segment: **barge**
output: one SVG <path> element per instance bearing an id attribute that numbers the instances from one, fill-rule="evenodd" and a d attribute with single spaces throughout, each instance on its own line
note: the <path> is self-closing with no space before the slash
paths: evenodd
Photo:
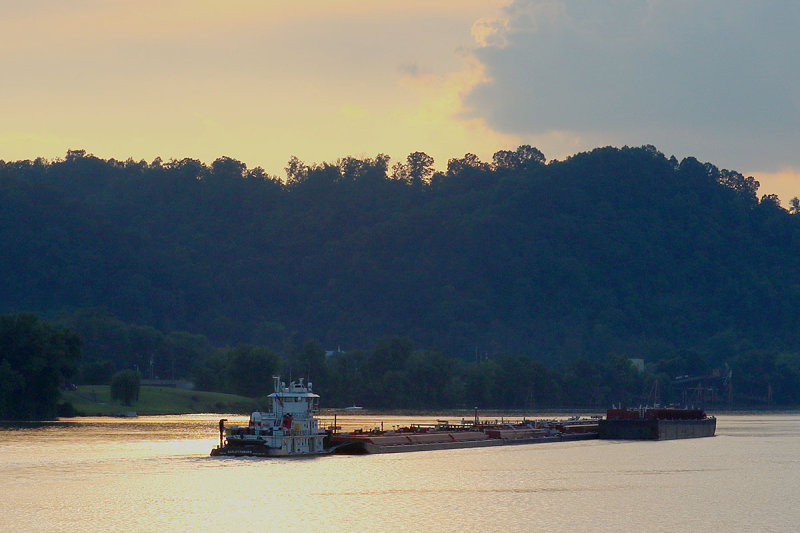
<path id="1" fill-rule="evenodd" d="M 515 424 L 484 424 L 480 423 L 453 425 L 440 423 L 432 427 L 417 425 L 390 431 L 384 431 L 332 433 L 329 440 L 335 453 L 348 454 L 398 453 L 403 452 L 481 447 L 597 439 L 598 420 L 576 418 L 565 421 L 550 420 L 538 421 L 525 421 Z"/>
<path id="2" fill-rule="evenodd" d="M 609 409 L 606 418 L 599 421 L 599 438 L 613 440 L 663 440 L 708 437 L 714 436 L 716 427 L 716 417 L 708 416 L 702 409 L 666 408 L 629 408 Z"/>

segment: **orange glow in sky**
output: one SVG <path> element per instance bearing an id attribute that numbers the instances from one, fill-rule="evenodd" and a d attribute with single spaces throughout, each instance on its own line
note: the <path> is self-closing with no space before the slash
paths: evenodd
<path id="1" fill-rule="evenodd" d="M 60 2 L 21 3 L 0 21 L 1 59 L 15 79 L 3 89 L 0 159 L 59 158 L 69 149 L 84 149 L 99 157 L 144 160 L 192 157 L 209 162 L 224 154 L 282 177 L 284 165 L 293 154 L 309 162 L 330 161 L 340 157 L 387 153 L 396 161 L 417 150 L 427 151 L 441 163 L 470 151 L 489 157 L 498 149 L 516 146 L 518 138 L 489 130 L 479 119 L 459 117 L 461 94 L 482 78 L 481 68 L 459 49 L 472 46 L 470 31 L 473 21 L 494 10 L 492 1 L 421 2 L 312 1 L 302 3 L 279 1 L 200 2 L 159 0 L 132 3 Z"/>
<path id="2" fill-rule="evenodd" d="M 699 2 L 646 2 L 624 10 L 616 3 L 587 0 L 390 0 L 378 2 L 362 0 L 233 0 L 225 3 L 202 0 L 143 0 L 135 2 L 8 0 L 0 23 L 0 66 L 4 75 L 0 105 L 0 160 L 64 157 L 68 149 L 83 149 L 97 157 L 140 160 L 196 158 L 208 163 L 224 155 L 279 176 L 292 154 L 309 163 L 386 153 L 396 162 L 415 150 L 433 155 L 437 168 L 445 168 L 448 159 L 471 152 L 488 161 L 495 151 L 531 143 L 552 160 L 599 146 L 653 144 L 668 155 L 688 156 L 753 175 L 763 183 L 759 194 L 778 193 L 784 203 L 800 193 L 800 159 L 795 158 L 793 119 L 800 116 L 798 98 L 780 91 L 792 81 L 740 90 L 744 102 L 754 102 L 750 116 L 729 89 L 708 101 L 722 105 L 718 110 L 692 98 L 777 72 L 797 72 L 793 54 L 768 55 L 794 36 L 794 24 L 780 8 L 741 3 L 730 9 L 722 0 Z M 749 32 L 762 35 L 733 64 L 718 67 L 731 53 L 728 46 L 691 48 L 693 38 L 710 30 L 719 41 L 750 20 L 756 21 Z M 775 136 L 768 139 L 771 124 L 749 131 L 749 123 L 761 116 L 776 118 Z M 722 79 L 709 86 L 690 87 L 692 82 L 717 75 Z M 675 85 L 654 95 L 650 84 L 674 81 Z M 687 110 L 686 120 L 675 120 L 675 111 Z M 617 88 L 626 91 L 611 108 Z M 682 87 L 689 88 L 683 97 L 674 95 Z M 753 20 L 752 8 L 765 15 Z M 763 87 L 777 89 L 758 96 Z"/>

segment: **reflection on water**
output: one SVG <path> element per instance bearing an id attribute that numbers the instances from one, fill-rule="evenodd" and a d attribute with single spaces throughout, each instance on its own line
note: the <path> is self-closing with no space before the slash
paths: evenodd
<path id="1" fill-rule="evenodd" d="M 0 427 L 0 476 L 3 481 L 3 496 L 0 500 L 0 530 L 51 531 L 273 530 L 285 528 L 319 531 L 359 530 L 364 531 L 529 531 L 533 530 L 584 531 L 792 530 L 800 520 L 800 510 L 790 504 L 800 470 L 800 415 L 720 416 L 716 438 L 657 442 L 617 442 L 589 441 L 362 456 L 333 456 L 299 459 L 210 458 L 208 453 L 218 440 L 218 414 L 125 419 L 90 418 L 64 424 L 48 424 L 32 427 Z M 336 417 L 341 426 L 380 427 L 435 420 L 406 417 L 378 417 L 361 416 Z M 246 423 L 246 417 L 228 416 L 230 423 Z"/>

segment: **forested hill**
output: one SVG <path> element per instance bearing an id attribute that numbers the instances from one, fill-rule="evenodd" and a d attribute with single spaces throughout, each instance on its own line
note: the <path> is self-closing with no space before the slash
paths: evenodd
<path id="1" fill-rule="evenodd" d="M 406 335 L 421 347 L 441 349 L 454 357 L 475 358 L 475 354 L 520 353 L 551 362 L 614 353 L 644 358 L 690 347 L 719 359 L 739 349 L 797 347 L 800 340 L 800 216 L 782 209 L 774 195 L 758 199 L 755 180 L 690 158 L 678 162 L 651 147 L 595 150 L 548 164 L 536 148 L 498 152 L 490 164 L 469 155 L 449 162 L 447 172 L 433 173 L 431 158 L 420 152 L 391 167 L 387 156 L 310 165 L 292 158 L 285 182 L 225 157 L 208 166 L 192 159 L 147 162 L 104 160 L 72 150 L 63 161 L 0 161 L 0 312 L 32 311 L 49 317 L 82 308 L 101 307 L 123 321 L 206 335 L 216 343 L 250 343 L 275 347 L 316 337 L 325 348 L 364 349 L 385 335 Z"/>

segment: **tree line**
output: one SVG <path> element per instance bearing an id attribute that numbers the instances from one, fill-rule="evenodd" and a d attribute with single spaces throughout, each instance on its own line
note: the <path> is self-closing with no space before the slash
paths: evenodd
<path id="1" fill-rule="evenodd" d="M 283 180 L 225 156 L 209 165 L 190 159 L 151 162 L 104 160 L 76 149 L 61 160 L 0 162 L 0 313 L 30 311 L 80 332 L 85 352 L 79 376 L 97 381 L 129 367 L 146 377 L 180 377 L 195 373 L 198 364 L 245 345 L 268 351 L 286 362 L 311 338 L 327 349 L 342 346 L 346 354 L 367 353 L 384 338 L 414 338 L 415 353 L 444 354 L 458 362 L 458 371 L 516 355 L 564 375 L 580 361 L 601 365 L 612 354 L 654 363 L 681 353 L 695 352 L 713 369 L 760 350 L 769 354 L 741 367 L 787 374 L 800 337 L 798 256 L 800 252 L 800 205 L 794 198 L 786 211 L 774 195 L 757 196 L 757 180 L 689 157 L 679 161 L 651 147 L 601 148 L 552 162 L 533 146 L 498 151 L 488 163 L 471 154 L 449 160 L 444 171 L 435 171 L 433 158 L 419 151 L 394 164 L 386 154 L 311 165 L 292 157 Z M 752 398 L 760 397 L 788 386 L 772 379 L 753 387 Z M 413 355 L 410 363 L 436 366 L 434 356 Z M 469 403 L 474 396 L 454 395 L 450 399 Z M 472 389 L 450 384 L 452 391 Z"/>
<path id="2" fill-rule="evenodd" d="M 385 337 L 368 350 L 326 352 L 315 339 L 305 342 L 302 348 L 279 354 L 267 347 L 247 345 L 199 351 L 185 373 L 202 390 L 233 393 L 255 398 L 254 406 L 265 406 L 274 375 L 282 375 L 286 380 L 303 377 L 314 384 L 314 390 L 322 395 L 324 407 L 341 407 L 358 404 L 373 409 L 480 409 L 534 410 L 564 408 L 603 410 L 611 405 L 691 404 L 711 408 L 796 406 L 800 400 L 800 353 L 750 349 L 728 359 L 722 368 L 711 368 L 705 355 L 688 349 L 639 366 L 625 355 L 609 354 L 597 361 L 584 358 L 557 365 L 547 365 L 527 355 L 506 354 L 493 357 L 476 352 L 474 360 L 463 360 L 439 351 L 416 348 L 408 337 Z M 82 340 L 78 334 L 60 325 L 49 323 L 29 314 L 0 315 L 0 420 L 51 419 L 58 415 L 69 416 L 74 412 L 68 403 L 60 403 L 60 391 L 73 383 L 110 385 L 112 397 L 128 405 L 138 398 L 142 374 L 135 368 L 97 373 L 98 361 L 80 362 Z M 113 360 L 104 358 L 102 366 L 116 367 Z M 133 332 L 138 326 L 127 326 Z"/>
<path id="3" fill-rule="evenodd" d="M 668 354 L 664 358 L 644 363 L 619 354 L 608 354 L 596 361 L 583 358 L 557 365 L 547 365 L 527 355 L 505 354 L 493 357 L 478 353 L 473 360 L 463 360 L 439 351 L 416 348 L 413 341 L 406 337 L 385 337 L 366 350 L 326 352 L 316 340 L 307 341 L 301 349 L 282 355 L 264 347 L 242 346 L 222 350 L 200 363 L 194 372 L 197 386 L 207 390 L 226 391 L 253 397 L 262 397 L 271 392 L 271 376 L 282 375 L 285 380 L 302 377 L 314 383 L 314 391 L 322 395 L 324 407 L 366 406 L 372 409 L 487 409 L 526 410 L 567 408 L 604 410 L 613 404 L 629 405 L 678 404 L 715 408 L 789 406 L 800 403 L 800 353 L 746 350 L 713 369 L 704 354 L 689 350 Z"/>
<path id="4" fill-rule="evenodd" d="M 198 389 L 236 394 L 256 398 L 270 394 L 273 374 L 288 380 L 302 377 L 312 381 L 328 407 L 362 404 L 379 409 L 404 408 L 411 409 L 466 408 L 531 409 L 569 407 L 602 409 L 612 404 L 692 403 L 728 407 L 790 406 L 800 404 L 800 351 L 778 350 L 740 344 L 733 352 L 720 353 L 716 350 L 736 344 L 730 339 L 714 339 L 717 349 L 667 351 L 662 357 L 642 360 L 637 367 L 630 354 L 609 353 L 598 359 L 583 357 L 570 361 L 540 361 L 533 355 L 520 352 L 492 353 L 475 350 L 468 359 L 438 350 L 421 348 L 411 338 L 394 336 L 380 338 L 374 345 L 354 350 L 325 350 L 319 341 L 311 339 L 277 348 L 248 344 L 215 348 L 205 337 L 176 332 L 166 334 L 110 318 L 99 309 L 61 318 L 56 324 L 72 331 L 83 340 L 83 360 L 72 380 L 82 384 L 110 384 L 122 371 L 135 372 L 141 377 L 171 379 L 174 374 L 192 380 Z M 145 345 L 140 338 L 144 331 L 153 334 Z M 174 340 L 188 338 L 194 341 L 189 345 Z"/>

